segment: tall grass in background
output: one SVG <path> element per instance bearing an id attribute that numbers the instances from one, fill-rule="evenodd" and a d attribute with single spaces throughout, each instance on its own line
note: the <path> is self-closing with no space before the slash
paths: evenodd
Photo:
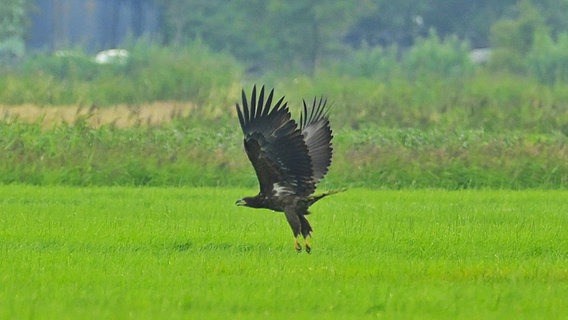
<path id="1" fill-rule="evenodd" d="M 242 75 L 242 66 L 231 57 L 222 53 L 215 53 L 199 43 L 191 44 L 185 47 L 168 48 L 149 45 L 143 42 L 133 45 L 129 50 L 130 56 L 126 63 L 98 65 L 93 58 L 80 51 L 73 50 L 50 55 L 38 55 L 28 58 L 21 66 L 4 72 L 4 76 L 0 78 L 0 100 L 2 104 L 19 104 L 28 103 L 40 105 L 93 105 L 106 106 L 119 103 L 138 104 L 152 101 L 175 100 L 189 100 L 199 105 L 221 103 L 225 102 L 224 96 L 217 93 L 229 91 Z"/>
<path id="2" fill-rule="evenodd" d="M 120 128 L 108 124 L 94 129 L 83 119 L 73 124 L 61 124 L 45 130 L 40 123 L 28 124 L 17 121 L 0 125 L 0 184 L 21 183 L 40 185 L 106 186 L 111 185 L 186 186 L 243 186 L 254 188 L 258 185 L 256 176 L 242 148 L 242 135 L 238 127 L 238 120 L 232 117 L 221 120 L 210 120 L 207 125 L 200 124 L 190 116 L 186 118 L 175 118 L 170 123 L 157 126 L 139 126 Z M 496 188 L 520 189 L 533 188 L 557 189 L 568 187 L 568 146 L 564 135 L 539 134 L 529 135 L 519 132 L 493 133 L 484 131 L 436 129 L 425 130 L 413 129 L 394 129 L 366 126 L 358 129 L 344 128 L 335 130 L 334 149 L 335 155 L 330 173 L 323 183 L 323 188 L 358 187 L 385 188 L 443 188 L 447 189 Z"/>
<path id="3" fill-rule="evenodd" d="M 419 40 L 411 49 L 364 47 L 346 54 L 345 59 L 324 62 L 314 77 L 295 74 L 269 73 L 263 75 L 245 74 L 243 65 L 228 55 L 213 52 L 200 43 L 194 43 L 182 48 L 161 48 L 139 43 L 130 47 L 131 57 L 126 64 L 97 65 L 85 54 L 73 52 L 52 56 L 41 55 L 29 58 L 23 66 L 5 72 L 0 79 L 0 105 L 12 104 L 106 106 L 122 103 L 134 106 L 153 101 L 189 101 L 198 108 L 194 117 L 207 121 L 213 116 L 219 119 L 226 118 L 243 87 L 249 91 L 254 83 L 277 87 L 277 94 L 286 95 L 293 110 L 298 111 L 302 97 L 307 99 L 324 94 L 336 107 L 334 113 L 334 128 L 359 128 L 368 125 L 392 128 L 412 128 L 465 129 L 495 131 L 518 130 L 541 133 L 568 132 L 568 94 L 563 85 L 563 35 L 556 40 L 541 40 L 549 44 L 533 51 L 530 55 L 535 76 L 498 72 L 471 63 L 468 58 L 468 44 L 453 37 L 443 39 L 432 31 L 429 36 Z"/>
<path id="4" fill-rule="evenodd" d="M 412 48 L 405 50 L 394 47 L 384 49 L 364 47 L 352 52 L 346 59 L 328 64 L 313 78 L 300 76 L 291 78 L 274 77 L 270 79 L 290 95 L 293 101 L 319 94 L 329 95 L 333 103 L 339 107 L 334 110 L 336 125 L 357 128 L 367 125 L 395 128 L 422 128 L 467 129 L 500 132 L 511 130 L 545 133 L 561 132 L 568 136 L 568 91 L 564 89 L 565 78 L 562 74 L 566 64 L 562 48 L 562 36 L 556 42 L 551 40 L 548 46 L 536 47 L 529 57 L 533 72 L 525 75 L 495 71 L 484 65 L 474 65 L 469 59 L 469 44 L 452 37 L 443 40 L 433 32 L 427 37 L 419 40 Z"/>
<path id="5" fill-rule="evenodd" d="M 529 72 L 541 82 L 552 85 L 556 84 L 565 85 L 568 81 L 568 34 L 560 34 L 555 41 L 551 36 L 544 34 L 538 34 L 535 40 L 535 44 L 532 49 L 527 58 Z"/>
<path id="6" fill-rule="evenodd" d="M 428 79 L 412 81 L 400 79 L 385 82 L 367 78 L 361 78 L 323 73 L 315 80 L 303 77 L 278 81 L 279 92 L 287 94 L 295 111 L 299 112 L 298 105 L 302 98 L 310 99 L 315 96 L 325 93 L 334 107 L 332 115 L 336 127 L 360 128 L 369 125 L 391 128 L 446 129 L 450 130 L 457 129 L 485 130 L 491 132 L 501 132 L 518 130 L 529 133 L 551 133 L 560 132 L 568 136 L 568 93 L 563 86 L 547 86 L 531 78 L 492 73 L 481 70 L 473 77 L 464 78 L 454 81 L 438 80 L 434 77 Z"/>
<path id="7" fill-rule="evenodd" d="M 435 187 L 452 189 L 473 188 L 565 188 L 568 184 L 568 93 L 562 84 L 564 77 L 556 76 L 550 81 L 540 77 L 493 71 L 482 66 L 474 66 L 467 59 L 467 45 L 454 38 L 443 39 L 432 33 L 410 50 L 366 48 L 351 52 L 344 61 L 324 63 L 314 77 L 276 73 L 261 75 L 245 74 L 243 66 L 229 56 L 212 52 L 199 43 L 180 48 L 159 48 L 140 43 L 131 47 L 131 57 L 126 64 L 98 65 L 82 53 L 32 57 L 21 67 L 8 70 L 0 80 L 0 103 L 5 105 L 27 103 L 44 106 L 68 104 L 88 108 L 127 103 L 135 113 L 136 106 L 151 101 L 187 101 L 196 106 L 186 117 L 172 115 L 171 122 L 157 126 L 146 126 L 141 123 L 128 128 L 120 128 L 112 124 L 94 128 L 89 125 L 91 114 L 81 115 L 73 122 L 47 126 L 39 120 L 30 124 L 8 115 L 0 115 L 0 182 L 34 184 L 196 186 L 241 185 L 253 187 L 257 184 L 254 173 L 242 151 L 242 140 L 233 107 L 240 97 L 240 89 L 250 90 L 254 83 L 276 88 L 276 95 L 286 95 L 293 113 L 299 114 L 302 99 L 325 95 L 332 106 L 331 119 L 336 138 L 334 165 L 326 182 L 330 186 L 365 186 L 381 188 Z M 561 61 L 563 55 L 556 49 L 565 41 L 559 38 L 542 50 L 551 54 L 531 55 L 540 70 L 555 69 L 546 61 Z"/>

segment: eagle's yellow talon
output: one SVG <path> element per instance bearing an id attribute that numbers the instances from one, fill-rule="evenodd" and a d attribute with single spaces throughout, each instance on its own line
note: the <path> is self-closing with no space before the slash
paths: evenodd
<path id="1" fill-rule="evenodd" d="M 305 249 L 307 253 L 311 253 L 311 246 L 310 241 L 311 235 L 308 235 L 305 239 Z"/>
<path id="2" fill-rule="evenodd" d="M 302 249 L 301 245 L 298 240 L 299 239 L 295 238 L 294 241 L 295 248 L 298 253 L 302 251 Z"/>

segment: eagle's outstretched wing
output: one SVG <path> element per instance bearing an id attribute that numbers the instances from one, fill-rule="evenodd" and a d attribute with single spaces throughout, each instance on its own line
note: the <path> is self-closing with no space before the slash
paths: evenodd
<path id="1" fill-rule="evenodd" d="M 329 122 L 328 113 L 326 106 L 327 101 L 322 98 L 318 100 L 314 98 L 310 111 L 305 101 L 303 101 L 303 112 L 300 116 L 300 128 L 312 163 L 313 179 L 314 184 L 317 184 L 325 175 L 328 171 L 332 157 L 332 146 L 331 141 L 333 137 Z"/>
<path id="2" fill-rule="evenodd" d="M 261 193 L 267 196 L 286 194 L 293 194 L 306 197 L 315 191 L 315 187 L 312 164 L 307 146 L 302 133 L 291 116 L 283 97 L 272 106 L 272 102 L 274 90 L 271 90 L 265 101 L 264 87 L 261 88 L 257 98 L 256 85 L 252 91 L 250 107 L 244 89 L 242 93 L 242 110 L 238 103 L 236 107 L 241 127 L 244 134 L 244 144 L 247 155 L 255 170 L 259 181 Z"/>

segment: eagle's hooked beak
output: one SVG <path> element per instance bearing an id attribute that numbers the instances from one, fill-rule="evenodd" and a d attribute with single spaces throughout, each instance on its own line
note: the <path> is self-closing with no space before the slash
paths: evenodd
<path id="1" fill-rule="evenodd" d="M 243 199 L 239 199 L 241 200 L 237 200 L 235 204 L 238 206 L 244 206 L 248 203 Z"/>

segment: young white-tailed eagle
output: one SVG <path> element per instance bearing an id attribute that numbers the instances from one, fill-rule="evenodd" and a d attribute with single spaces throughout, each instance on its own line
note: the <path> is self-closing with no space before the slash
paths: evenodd
<path id="1" fill-rule="evenodd" d="M 303 112 L 298 125 L 291 117 L 287 104 L 282 97 L 272 106 L 274 89 L 266 97 L 263 85 L 258 95 L 254 86 L 249 105 L 244 89 L 242 93 L 242 108 L 237 102 L 236 107 L 240 124 L 244 134 L 244 145 L 247 155 L 255 170 L 260 184 L 260 191 L 258 195 L 237 200 L 236 204 L 255 208 L 265 208 L 284 213 L 293 232 L 295 249 L 300 252 L 302 248 L 298 240 L 300 233 L 305 240 L 305 249 L 309 254 L 311 250 L 309 242 L 311 236 L 312 228 L 305 216 L 309 214 L 308 208 L 318 200 L 334 192 L 313 195 L 319 181 L 325 176 L 331 163 L 332 153 L 332 131 L 329 124 L 328 111 L 324 98 L 314 99 L 310 109 L 303 100 Z"/>

